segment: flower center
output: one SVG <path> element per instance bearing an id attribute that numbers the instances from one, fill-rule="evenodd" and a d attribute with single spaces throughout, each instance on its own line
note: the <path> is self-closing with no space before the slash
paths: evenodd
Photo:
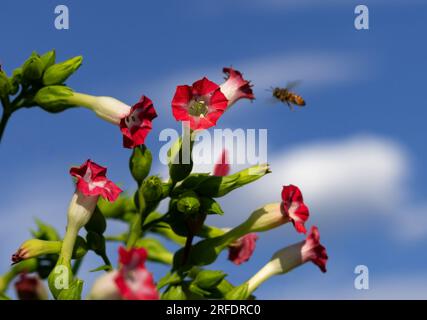
<path id="1" fill-rule="evenodd" d="M 189 108 L 189 114 L 192 116 L 201 117 L 206 116 L 206 115 L 208 112 L 208 107 L 205 102 L 206 101 L 201 100 L 201 101 L 196 100 L 192 102 Z"/>

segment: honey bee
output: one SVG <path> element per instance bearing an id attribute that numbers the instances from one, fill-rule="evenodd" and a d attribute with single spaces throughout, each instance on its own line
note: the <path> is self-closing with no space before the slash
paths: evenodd
<path id="1" fill-rule="evenodd" d="M 293 109 L 293 105 L 297 106 L 302 107 L 306 105 L 305 100 L 299 95 L 290 90 L 298 84 L 294 82 L 289 84 L 288 84 L 286 88 L 274 87 L 276 88 L 271 88 L 272 93 L 273 97 L 282 102 L 287 104 L 292 111 Z"/>

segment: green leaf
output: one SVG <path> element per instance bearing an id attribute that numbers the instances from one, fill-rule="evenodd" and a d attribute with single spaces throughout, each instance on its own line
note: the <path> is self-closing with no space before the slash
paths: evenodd
<path id="1" fill-rule="evenodd" d="M 201 211 L 208 215 L 210 214 L 214 214 L 223 215 L 224 213 L 218 202 L 217 203 L 214 199 L 207 197 L 202 197 L 200 198 L 201 204 Z"/>
<path id="2" fill-rule="evenodd" d="M 108 265 L 103 265 L 101 266 L 96 268 L 89 271 L 90 272 L 106 271 L 107 272 L 113 270 L 112 266 Z"/>
<path id="3" fill-rule="evenodd" d="M 105 232 L 107 225 L 105 217 L 102 213 L 98 207 L 96 207 L 89 221 L 85 226 L 86 231 L 92 231 L 99 234 L 103 234 Z"/>
<path id="4" fill-rule="evenodd" d="M 83 281 L 79 279 L 75 279 L 71 284 L 68 289 L 65 289 L 60 292 L 57 298 L 59 300 L 81 300 L 81 296 L 83 287 Z"/>

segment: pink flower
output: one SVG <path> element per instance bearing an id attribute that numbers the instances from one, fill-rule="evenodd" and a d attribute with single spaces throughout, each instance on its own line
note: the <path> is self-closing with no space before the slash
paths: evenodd
<path id="1" fill-rule="evenodd" d="M 301 250 L 302 263 L 309 261 L 311 261 L 319 267 L 322 272 L 326 273 L 326 265 L 328 258 L 327 252 L 325 247 L 320 244 L 320 235 L 317 227 L 313 225 Z"/>
<path id="2" fill-rule="evenodd" d="M 253 253 L 255 249 L 256 243 L 258 237 L 255 233 L 247 234 L 236 241 L 229 246 L 229 252 L 228 259 L 234 263 L 234 264 L 239 265 L 249 260 Z"/>
<path id="3" fill-rule="evenodd" d="M 74 167 L 70 169 L 70 174 L 78 179 L 76 185 L 78 191 L 80 191 L 83 195 L 88 196 L 101 196 L 111 202 L 114 202 L 122 191 L 120 188 L 115 185 L 112 181 L 108 180 L 106 176 L 107 168 L 101 166 L 93 162 L 89 158 L 84 164 L 79 167 Z"/>
<path id="4" fill-rule="evenodd" d="M 123 143 L 124 147 L 129 148 L 133 148 L 140 145 L 144 144 L 146 138 L 148 134 L 152 128 L 152 120 L 158 116 L 154 108 L 152 101 L 146 96 L 142 96 L 138 102 L 131 109 L 128 115 L 122 118 L 120 122 L 120 128 L 123 135 Z"/>
<path id="5" fill-rule="evenodd" d="M 307 262 L 312 262 L 319 267 L 322 272 L 326 272 L 326 265 L 328 257 L 325 247 L 320 242 L 320 235 L 317 227 L 313 226 L 305 240 L 287 247 L 279 251 L 273 256 L 272 261 L 279 259 L 280 263 L 272 263 L 275 274 L 285 273 Z M 275 270 L 278 266 L 280 270 Z"/>
<path id="6" fill-rule="evenodd" d="M 226 149 L 223 149 L 223 150 L 220 157 L 214 167 L 214 171 L 213 175 L 216 176 L 225 176 L 229 174 L 230 168 L 228 157 L 228 153 Z"/>
<path id="7" fill-rule="evenodd" d="M 284 213 L 288 216 L 294 225 L 295 229 L 300 233 L 306 233 L 306 229 L 304 225 L 309 216 L 309 212 L 308 208 L 304 203 L 302 194 L 299 188 L 293 185 L 284 186 L 281 194 L 282 198 L 282 205 Z"/>
<path id="8" fill-rule="evenodd" d="M 159 294 L 157 290 L 151 273 L 146 269 L 145 264 L 147 253 L 144 248 L 132 248 L 128 250 L 120 246 L 119 251 L 119 256 L 121 267 L 115 279 L 115 282 L 120 293 L 123 299 L 130 300 L 155 300 L 159 299 Z"/>
<path id="9" fill-rule="evenodd" d="M 228 100 L 228 108 L 232 105 L 237 101 L 242 98 L 250 99 L 251 100 L 256 99 L 251 88 L 252 86 L 249 81 L 243 79 L 242 73 L 230 67 L 230 68 L 224 67 L 223 71 L 226 75 L 226 81 L 222 84 L 220 86 L 221 91 L 225 96 Z"/>
<path id="10" fill-rule="evenodd" d="M 227 99 L 221 91 L 218 85 L 204 77 L 203 79 L 197 81 L 191 86 L 186 85 L 178 86 L 172 101 L 172 109 L 174 117 L 178 121 L 189 121 L 191 130 L 195 130 L 206 129 L 210 127 L 215 126 L 217 121 L 227 108 Z"/>

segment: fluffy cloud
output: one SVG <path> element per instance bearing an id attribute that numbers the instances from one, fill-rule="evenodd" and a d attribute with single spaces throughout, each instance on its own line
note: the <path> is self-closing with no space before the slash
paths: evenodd
<path id="1" fill-rule="evenodd" d="M 280 201 L 280 193 L 282 185 L 293 184 L 297 185 L 302 189 L 306 200 L 310 207 L 327 215 L 335 214 L 343 208 L 364 208 L 381 209 L 376 212 L 389 210 L 405 197 L 402 186 L 408 176 L 409 158 L 404 149 L 399 145 L 387 139 L 364 135 L 360 135 L 337 141 L 322 141 L 310 143 L 271 155 L 268 160 L 271 166 L 273 173 L 252 184 L 233 193 L 245 198 L 244 206 L 248 208 L 261 205 L 267 202 Z M 200 171 L 206 171 L 207 166 L 202 166 Z M 233 203 L 232 196 L 226 199 Z M 236 167 L 232 166 L 235 172 Z"/>

